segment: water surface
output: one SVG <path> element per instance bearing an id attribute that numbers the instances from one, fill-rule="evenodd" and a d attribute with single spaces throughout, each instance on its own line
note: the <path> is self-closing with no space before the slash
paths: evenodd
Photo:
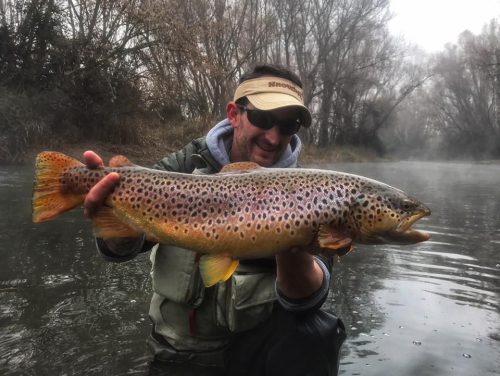
<path id="1" fill-rule="evenodd" d="M 331 292 L 325 308 L 338 314 L 348 327 L 348 337 L 342 352 L 341 375 L 464 375 L 498 375 L 500 363 L 500 165 L 401 162 L 387 163 L 337 164 L 329 168 L 368 176 L 398 187 L 418 197 L 433 209 L 432 217 L 421 220 L 418 227 L 432 233 L 431 241 L 412 246 L 358 246 L 334 266 Z M 148 255 L 141 255 L 132 262 L 117 264 L 104 262 L 96 253 L 88 221 L 83 221 L 81 211 L 68 213 L 54 221 L 36 225 L 32 224 L 30 202 L 33 172 L 31 168 L 0 167 L 0 250 L 0 375 L 28 374 L 37 375 L 69 374 L 146 375 L 150 372 L 150 359 L 145 343 L 150 327 L 147 314 L 151 292 Z"/>
<path id="2" fill-rule="evenodd" d="M 432 236 L 430 241 L 410 246 L 359 246 L 335 267 L 332 285 L 332 298 L 328 303 L 344 320 L 349 330 L 341 366 L 343 375 L 499 375 L 500 365 L 500 165 L 401 162 L 385 164 L 346 164 L 330 166 L 335 169 L 367 176 L 386 182 L 418 197 L 432 209 L 432 216 L 422 220 L 416 227 L 429 231 Z"/>

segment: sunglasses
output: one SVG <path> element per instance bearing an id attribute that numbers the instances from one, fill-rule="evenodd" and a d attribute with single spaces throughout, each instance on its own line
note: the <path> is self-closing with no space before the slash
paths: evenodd
<path id="1" fill-rule="evenodd" d="M 256 109 L 250 109 L 246 106 L 237 104 L 238 108 L 243 111 L 247 112 L 247 117 L 251 124 L 263 130 L 269 130 L 275 126 L 278 126 L 279 132 L 283 135 L 291 136 L 297 133 L 300 128 L 302 124 L 302 119 L 298 117 L 294 119 L 279 119 L 273 114 L 269 111 L 265 111 Z"/>

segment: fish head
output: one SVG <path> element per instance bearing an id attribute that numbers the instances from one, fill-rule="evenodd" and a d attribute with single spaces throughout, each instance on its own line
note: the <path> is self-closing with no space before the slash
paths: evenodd
<path id="1" fill-rule="evenodd" d="M 385 243 L 394 244 L 412 244 L 428 240 L 430 236 L 425 232 L 412 229 L 411 226 L 420 219 L 431 214 L 430 209 L 418 200 L 395 188 L 384 185 L 378 186 L 369 186 L 356 197 L 352 203 L 350 215 L 351 227 L 354 231 L 356 240 L 361 243 L 370 244 L 381 244 Z"/>

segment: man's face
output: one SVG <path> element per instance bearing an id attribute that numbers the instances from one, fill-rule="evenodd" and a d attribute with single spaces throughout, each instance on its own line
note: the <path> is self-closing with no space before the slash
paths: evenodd
<path id="1" fill-rule="evenodd" d="M 284 152 L 291 140 L 292 136 L 288 135 L 282 134 L 278 126 L 274 126 L 268 130 L 262 129 L 252 124 L 248 118 L 248 113 L 231 102 L 228 106 L 228 116 L 234 129 L 233 142 L 230 156 L 231 162 L 246 161 L 254 162 L 264 167 L 269 167 L 276 163 Z M 271 111 L 278 122 L 289 121 L 293 123 L 297 118 L 298 113 L 296 108 L 291 107 Z M 247 109 L 254 109 L 253 104 L 248 104 Z"/>

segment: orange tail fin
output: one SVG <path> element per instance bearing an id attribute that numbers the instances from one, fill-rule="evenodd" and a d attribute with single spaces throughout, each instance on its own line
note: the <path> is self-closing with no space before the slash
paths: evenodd
<path id="1" fill-rule="evenodd" d="M 71 167 L 82 167 L 85 165 L 77 160 L 60 153 L 47 151 L 37 155 L 35 166 L 35 178 L 32 201 L 32 216 L 33 222 L 37 223 L 53 219 L 62 213 L 71 209 L 83 203 L 85 195 L 62 191 L 61 179 L 65 171 Z"/>

